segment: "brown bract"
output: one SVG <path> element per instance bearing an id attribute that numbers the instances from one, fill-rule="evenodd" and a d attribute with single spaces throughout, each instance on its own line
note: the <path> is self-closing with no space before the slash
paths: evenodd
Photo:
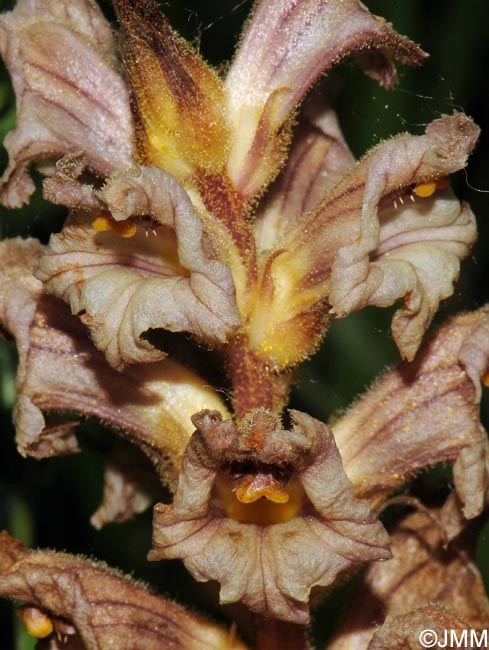
<path id="1" fill-rule="evenodd" d="M 181 181 L 200 173 L 214 174 L 222 172 L 226 159 L 228 147 L 228 132 L 225 119 L 225 99 L 222 81 L 190 45 L 173 31 L 154 0 L 134 1 L 117 0 L 113 2 L 122 30 L 121 41 L 123 55 L 134 102 L 137 131 L 139 161 L 145 164 L 154 164 L 172 173 Z"/>
<path id="2" fill-rule="evenodd" d="M 333 97 L 336 93 L 335 84 L 331 82 L 320 85 L 320 91 L 313 94 L 306 102 L 299 116 L 299 121 L 293 132 L 292 141 L 285 166 L 275 181 L 269 188 L 258 207 L 255 217 L 255 236 L 258 250 L 262 252 L 276 248 L 281 239 L 298 224 L 303 217 L 323 199 L 331 189 L 356 162 L 344 139 L 337 117 L 332 107 Z"/>
<path id="3" fill-rule="evenodd" d="M 69 631 L 68 638 L 75 634 L 80 643 L 70 642 L 69 648 L 83 648 L 87 650 L 135 650 L 139 649 L 150 650 L 244 650 L 244 646 L 229 632 L 195 614 L 189 613 L 181 607 L 158 596 L 143 586 L 99 563 L 73 556 L 45 551 L 29 551 L 4 531 L 0 535 L 0 596 L 20 600 L 40 609 L 53 618 L 55 630 L 58 619 L 62 619 L 65 631 Z M 54 640 L 48 648 L 58 648 Z"/>
<path id="4" fill-rule="evenodd" d="M 192 417 L 197 430 L 191 438 L 184 457 L 174 502 L 171 506 L 156 505 L 153 538 L 154 550 L 148 555 L 151 560 L 180 557 L 198 581 L 216 580 L 221 584 L 220 603 L 230 603 L 241 600 L 251 609 L 267 616 L 297 623 L 306 623 L 309 619 L 309 598 L 312 587 L 331 585 L 340 574 L 366 562 L 390 557 L 388 536 L 365 502 L 356 498 L 353 489 L 342 468 L 340 457 L 331 432 L 325 425 L 303 413 L 290 411 L 295 423 L 291 430 L 284 430 L 274 416 L 262 410 L 252 414 L 238 427 L 230 420 L 223 421 L 219 413 L 204 411 Z M 266 511 L 247 510 L 257 501 Z"/>
<path id="5" fill-rule="evenodd" d="M 428 629 L 434 630 L 443 639 L 445 630 L 483 629 L 489 627 L 489 603 L 479 571 L 470 558 L 470 552 L 463 538 L 454 539 L 445 547 L 445 525 L 447 504 L 451 509 L 453 505 L 451 497 L 442 509 L 415 513 L 405 518 L 396 528 L 392 535 L 392 559 L 385 563 L 372 565 L 363 579 L 346 617 L 334 641 L 328 646 L 328 650 L 378 650 L 394 648 L 418 650 L 422 647 L 419 636 L 422 631 Z"/>
<path id="6" fill-rule="evenodd" d="M 43 295 L 41 283 L 31 275 L 44 249 L 36 240 L 17 240 L 4 241 L 0 246 L 0 325 L 15 338 L 20 354 L 20 363 L 17 377 L 19 396 L 15 411 L 17 442 L 20 453 L 41 458 L 76 451 L 78 447 L 74 433 L 75 423 L 52 418 L 52 412 L 67 411 L 97 418 L 126 435 L 143 449 L 170 484 L 175 481 L 183 452 L 193 429 L 189 418 L 199 403 L 202 408 L 216 408 L 226 415 L 226 408 L 214 392 L 197 376 L 174 361 L 167 359 L 154 363 L 134 366 L 122 373 L 115 371 L 91 343 L 83 326 L 62 303 L 51 297 Z"/>
<path id="7" fill-rule="evenodd" d="M 377 501 L 403 483 L 407 477 L 424 467 L 447 461 L 456 461 L 454 468 L 455 486 L 462 500 L 464 514 L 468 519 L 477 515 L 483 510 L 488 488 L 487 437 L 479 419 L 480 379 L 488 370 L 489 330 L 489 307 L 474 312 L 456 316 L 425 342 L 412 363 L 404 362 L 377 382 L 346 414 L 333 424 L 334 435 L 341 454 L 345 470 L 359 495 Z"/>
<path id="8" fill-rule="evenodd" d="M 0 52 L 11 75 L 17 98 L 17 121 L 15 129 L 4 140 L 11 161 L 0 182 L 0 201 L 10 207 L 18 207 L 27 202 L 34 189 L 34 185 L 25 168 L 32 162 L 40 162 L 44 173 L 53 173 L 53 161 L 68 153 L 85 152 L 90 169 L 103 177 L 130 164 L 133 157 L 133 125 L 128 92 L 119 70 L 112 31 L 97 4 L 92 0 L 19 0 L 14 11 L 4 14 L 0 18 Z"/>

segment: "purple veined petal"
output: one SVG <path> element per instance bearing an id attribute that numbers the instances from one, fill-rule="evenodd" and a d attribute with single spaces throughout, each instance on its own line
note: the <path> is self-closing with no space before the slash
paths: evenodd
<path id="1" fill-rule="evenodd" d="M 288 118 L 317 78 L 350 53 L 361 52 L 360 63 L 365 64 L 367 72 L 389 87 L 395 83 L 397 77 L 390 57 L 397 58 L 407 64 L 420 65 L 427 55 L 407 38 L 398 35 L 383 19 L 373 15 L 357 0 L 263 0 L 258 2 L 226 79 L 225 85 L 228 101 L 228 118 L 234 133 L 228 164 L 228 172 L 237 190 L 247 197 L 251 197 L 272 179 L 283 159 L 289 132 Z"/>
<path id="2" fill-rule="evenodd" d="M 70 153 L 84 151 L 89 169 L 102 176 L 107 176 L 117 169 L 131 164 L 134 154 L 132 117 L 129 104 L 129 95 L 121 75 L 115 52 L 114 38 L 110 27 L 94 0 L 20 0 L 13 11 L 0 16 L 0 50 L 11 76 L 17 98 L 17 121 L 15 129 L 6 137 L 5 144 L 11 159 L 0 183 L 0 200 L 9 207 L 17 207 L 27 202 L 35 187 L 26 169 L 31 163 L 51 161 Z M 43 166 L 43 172 L 49 171 L 49 167 Z"/>
<path id="3" fill-rule="evenodd" d="M 307 101 L 300 115 L 298 125 L 294 128 L 291 146 L 285 166 L 275 181 L 268 189 L 255 216 L 255 234 L 258 250 L 264 251 L 272 249 L 291 230 L 325 197 L 328 192 L 356 162 L 344 139 L 335 113 L 330 104 L 331 98 L 319 93 Z"/>
<path id="4" fill-rule="evenodd" d="M 0 535 L 0 596 L 23 601 L 52 622 L 53 632 L 52 639 L 66 634 L 69 646 L 54 644 L 48 648 L 66 647 L 74 649 L 83 648 L 87 650 L 133 650 L 139 646 L 143 633 L 145 650 L 160 650 L 166 647 L 178 650 L 245 650 L 245 646 L 229 631 L 154 593 L 131 578 L 92 560 L 62 553 L 40 550 L 30 551 L 4 531 Z M 74 640 L 78 640 L 83 644 L 77 645 Z"/>
<path id="5" fill-rule="evenodd" d="M 262 264 L 262 292 L 250 321 L 250 345 L 261 358 L 267 358 L 278 366 L 301 361 L 317 342 L 317 337 L 324 329 L 327 312 L 340 318 L 367 305 L 388 306 L 403 298 L 405 303 L 395 314 L 392 325 L 393 335 L 403 357 L 412 359 L 441 300 L 452 294 L 462 258 L 468 254 L 476 236 L 475 219 L 468 205 L 460 203 L 448 188 L 436 190 L 438 180 L 463 168 L 477 140 L 479 129 L 467 116 L 457 113 L 434 121 L 421 136 L 401 135 L 384 142 L 370 152 L 337 183 L 324 199 L 279 240 Z M 415 197 L 416 185 L 430 181 L 433 186 L 433 194 L 425 198 Z"/>
<path id="6" fill-rule="evenodd" d="M 304 625 L 309 621 L 309 598 L 312 587 L 331 585 L 340 574 L 366 562 L 390 557 L 388 535 L 365 501 L 356 498 L 353 488 L 345 475 L 331 430 L 325 425 L 303 413 L 291 411 L 294 427 L 283 431 L 277 418 L 263 409 L 252 413 L 237 427 L 232 420 L 223 420 L 218 412 L 202 411 L 193 417 L 196 430 L 187 447 L 173 504 L 169 506 L 159 504 L 155 507 L 152 560 L 182 558 L 186 566 L 198 581 L 219 581 L 221 603 L 243 602 L 251 610 L 266 616 Z M 287 478 L 282 476 L 285 467 Z"/>
<path id="7" fill-rule="evenodd" d="M 487 462 L 487 435 L 480 422 L 479 405 L 481 392 L 480 381 L 488 370 L 489 328 L 489 307 L 477 311 L 457 316 L 436 332 L 422 346 L 413 362 L 404 362 L 383 377 L 332 426 L 347 475 L 354 485 L 358 494 L 376 501 L 383 498 L 421 469 L 441 462 L 454 461 L 454 482 L 466 519 L 479 515 L 487 501 L 489 477 Z"/>
<path id="8" fill-rule="evenodd" d="M 41 458 L 76 452 L 78 448 L 74 429 L 77 423 L 57 420 L 53 423 L 50 413 L 67 411 L 99 419 L 139 446 L 149 456 L 163 480 L 170 485 L 175 483 L 184 449 L 194 428 L 190 418 L 196 408 L 214 408 L 227 413 L 225 406 L 210 386 L 203 379 L 169 358 L 153 363 L 135 365 L 121 373 L 112 368 L 90 340 L 84 327 L 61 301 L 43 294 L 41 282 L 32 276 L 32 270 L 44 252 L 38 241 L 14 239 L 3 242 L 0 246 L 1 273 L 0 278 L 0 322 L 3 328 L 15 338 L 20 358 L 17 379 L 19 395 L 15 409 L 16 439 L 20 454 Z"/>

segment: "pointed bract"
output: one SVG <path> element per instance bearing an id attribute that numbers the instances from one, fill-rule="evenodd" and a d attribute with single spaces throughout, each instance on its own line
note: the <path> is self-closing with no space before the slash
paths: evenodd
<path id="1" fill-rule="evenodd" d="M 344 139 L 336 116 L 329 103 L 331 98 L 324 98 L 322 94 L 308 100 L 293 134 L 292 142 L 286 164 L 275 182 L 271 185 L 259 206 L 255 218 L 255 234 L 258 250 L 264 251 L 272 249 L 326 196 L 328 192 L 354 164 L 355 160 Z"/>
<path id="2" fill-rule="evenodd" d="M 220 173 L 224 167 L 228 146 L 228 137 L 225 116 L 225 101 L 222 83 L 217 75 L 184 40 L 173 31 L 153 0 L 113 0 L 122 30 L 122 48 L 131 87 L 137 130 L 139 160 L 145 164 L 156 165 L 170 172 L 180 179 L 191 177 L 197 172 Z"/>

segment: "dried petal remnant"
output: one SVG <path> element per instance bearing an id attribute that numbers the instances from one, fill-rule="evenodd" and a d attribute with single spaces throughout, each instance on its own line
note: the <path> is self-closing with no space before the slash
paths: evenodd
<path id="1" fill-rule="evenodd" d="M 382 526 L 371 513 L 366 503 L 355 498 L 352 487 L 347 479 L 331 432 L 326 426 L 303 413 L 291 411 L 295 424 L 291 431 L 281 429 L 279 421 L 271 414 L 259 410 L 245 418 L 239 428 L 230 420 L 223 421 L 219 413 L 204 411 L 194 416 L 193 421 L 197 428 L 187 448 L 173 505 L 166 507 L 161 504 L 155 508 L 152 560 L 180 557 L 198 581 L 217 580 L 221 585 L 220 597 L 223 604 L 242 600 L 252 611 L 297 623 L 306 623 L 309 618 L 309 596 L 312 587 L 331 585 L 339 574 L 361 563 L 390 557 L 388 537 Z M 230 505 L 233 495 L 224 500 L 215 489 L 222 475 L 230 476 L 236 479 L 234 500 L 242 502 L 238 517 Z M 247 504 L 251 484 L 269 504 L 261 503 L 263 520 L 244 517 L 245 508 L 254 508 L 256 503 Z M 276 503 L 278 493 L 282 501 L 285 491 L 294 502 L 295 513 L 281 510 L 287 503 Z M 296 501 L 297 482 L 302 491 Z M 280 476 L 286 477 L 285 486 L 280 484 Z"/>
<path id="2" fill-rule="evenodd" d="M 440 631 L 440 640 L 444 638 L 444 629 L 483 629 L 489 625 L 489 603 L 480 574 L 476 566 L 469 558 L 465 540 L 454 540 L 446 547 L 443 532 L 446 517 L 445 512 L 448 501 L 442 509 L 429 511 L 431 516 L 421 512 L 406 517 L 396 528 L 392 535 L 392 559 L 385 563 L 372 565 L 362 580 L 335 640 L 328 646 L 328 650 L 378 650 L 385 648 L 412 648 L 418 650 L 419 633 L 424 629 L 434 629 Z"/>

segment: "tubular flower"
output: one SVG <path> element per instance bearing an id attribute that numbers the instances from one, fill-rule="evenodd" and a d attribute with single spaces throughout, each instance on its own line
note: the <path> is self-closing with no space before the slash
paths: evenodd
<path id="1" fill-rule="evenodd" d="M 186 449 L 173 505 L 155 507 L 152 559 L 180 557 L 198 580 L 216 580 L 221 583 L 221 603 L 241 599 L 255 611 L 298 623 L 307 621 L 310 590 L 314 587 L 331 585 L 340 574 L 369 558 L 385 559 L 388 547 L 383 530 L 367 505 L 376 505 L 417 470 L 447 460 L 455 460 L 454 479 L 465 517 L 472 518 L 480 514 L 489 496 L 488 438 L 479 421 L 480 379 L 489 370 L 489 312 L 487 308 L 455 318 L 424 344 L 416 360 L 390 372 L 330 428 L 302 412 L 290 411 L 295 426 L 285 432 L 272 414 L 258 410 L 243 419 L 238 428 L 230 419 L 223 422 L 220 414 L 204 411 L 192 417 L 197 429 Z"/>
<path id="2" fill-rule="evenodd" d="M 219 75 L 172 28 L 153 0 L 113 0 L 120 31 L 117 40 L 94 0 L 18 0 L 15 10 L 0 16 L 0 47 L 17 95 L 17 124 L 5 141 L 10 160 L 0 183 L 0 200 L 10 208 L 27 202 L 34 188 L 28 169 L 33 164 L 44 175 L 44 198 L 70 209 L 63 227 L 45 246 L 36 241 L 15 239 L 0 243 L 0 325 L 19 348 L 18 399 L 14 415 L 19 453 L 41 458 L 78 451 L 75 422 L 64 417 L 65 411 L 99 419 L 127 439 L 107 460 L 103 503 L 91 519 L 95 526 L 126 519 L 173 491 L 174 502 L 155 505 L 152 559 L 181 558 L 197 581 L 217 581 L 222 604 L 241 602 L 256 615 L 256 648 L 305 648 L 310 609 L 322 592 L 369 562 L 394 559 L 370 569 L 366 580 L 394 562 L 404 542 L 395 532 L 392 540 L 378 517 L 378 507 L 413 474 L 436 463 L 452 461 L 460 528 L 483 511 L 489 497 L 488 442 L 477 412 L 489 364 L 489 308 L 456 317 L 422 342 L 440 302 L 452 294 L 461 263 L 477 237 L 473 213 L 450 190 L 449 176 L 465 167 L 480 130 L 463 112 L 438 117 L 419 135 L 402 134 L 382 143 L 355 162 L 332 107 L 332 85 L 329 81 L 305 98 L 312 85 L 344 57 L 352 55 L 365 72 L 387 88 L 397 82 L 393 59 L 419 66 L 428 55 L 356 0 L 258 0 L 245 29 L 238 50 L 225 75 Z M 22 549 L 4 535 L 1 554 L 0 594 L 25 601 L 19 616 L 52 649 L 60 647 L 53 634 L 68 636 L 68 648 L 240 648 L 232 636 L 116 575 L 78 558 Z M 284 411 L 295 368 L 314 353 L 330 322 L 368 305 L 387 307 L 401 301 L 391 327 L 403 361 L 375 384 L 351 409 L 328 425 L 296 410 Z M 386 598 L 387 617 L 380 631 L 368 637 L 369 649 L 385 647 L 393 626 L 439 615 L 439 601 L 420 610 L 392 608 Z M 157 478 L 127 460 L 127 441 L 138 446 L 152 463 Z M 430 559 L 439 543 L 428 538 Z M 107 593 L 120 589 L 121 597 L 109 601 Z M 136 629 L 143 630 L 141 646 L 135 645 Z M 465 608 L 452 612 L 456 624 Z"/>
<path id="3" fill-rule="evenodd" d="M 242 601 L 255 612 L 297 623 L 309 622 L 308 604 L 311 587 L 331 585 L 340 573 L 362 562 L 390 558 L 388 534 L 370 511 L 368 504 L 355 498 L 353 488 L 345 475 L 332 433 L 325 425 L 303 413 L 291 411 L 295 423 L 291 431 L 284 431 L 272 414 L 258 410 L 237 427 L 230 420 L 224 421 L 218 412 L 203 411 L 192 418 L 198 430 L 191 439 L 186 451 L 174 503 L 167 508 L 156 506 L 154 524 L 154 549 L 149 559 L 183 557 L 187 567 L 198 580 L 216 580 L 221 583 L 221 603 Z"/>
<path id="4" fill-rule="evenodd" d="M 103 565 L 65 554 L 39 551 L 29 551 L 3 531 L 0 535 L 1 560 L 0 567 L 0 595 L 30 602 L 30 606 L 19 613 L 33 637 L 41 638 L 50 637 L 55 647 L 67 647 L 63 644 L 56 645 L 64 636 L 69 642 L 68 648 L 118 648 L 122 650 L 134 650 L 139 647 L 151 650 L 163 647 L 190 650 L 244 650 L 244 646 L 233 639 L 230 633 L 194 614 L 190 614 L 180 607 L 157 596 L 141 585 Z M 144 645 L 140 644 L 141 634 L 144 634 Z"/>

